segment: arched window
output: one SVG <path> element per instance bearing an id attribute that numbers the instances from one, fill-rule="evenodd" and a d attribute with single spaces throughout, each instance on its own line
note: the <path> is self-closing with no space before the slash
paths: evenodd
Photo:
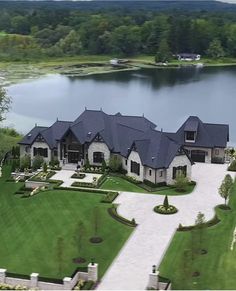
<path id="1" fill-rule="evenodd" d="M 102 163 L 102 162 L 104 159 L 104 153 L 102 152 L 94 152 L 93 155 L 93 162 L 96 163 Z"/>

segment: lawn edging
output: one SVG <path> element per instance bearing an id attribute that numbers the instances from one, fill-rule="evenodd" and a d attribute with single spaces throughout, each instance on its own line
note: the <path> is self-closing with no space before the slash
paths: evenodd
<path id="1" fill-rule="evenodd" d="M 125 218 L 118 214 L 117 209 L 118 205 L 114 205 L 113 203 L 113 207 L 111 207 L 107 209 L 109 214 L 110 214 L 110 216 L 119 222 L 131 227 L 135 227 L 139 224 L 136 223 L 134 219 L 132 221 Z"/>

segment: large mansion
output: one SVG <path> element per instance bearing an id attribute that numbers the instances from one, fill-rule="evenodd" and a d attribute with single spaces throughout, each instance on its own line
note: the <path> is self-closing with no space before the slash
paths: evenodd
<path id="1" fill-rule="evenodd" d="M 102 111 L 86 110 L 73 122 L 69 121 L 56 121 L 51 127 L 44 127 L 36 126 L 24 137 L 20 143 L 20 148 L 21 156 L 26 154 L 30 155 L 32 160 L 36 155 L 42 156 L 47 163 L 53 158 L 57 158 L 62 165 L 68 163 L 83 164 L 87 158 L 91 165 L 101 165 L 104 159 L 108 165 L 111 155 L 122 157 L 122 167 L 127 171 L 127 175 L 131 176 L 141 181 L 147 180 L 155 184 L 162 183 L 173 184 L 177 174 L 181 171 L 191 180 L 191 167 L 193 162 L 219 162 L 223 163 L 225 158 L 225 150 L 229 137 L 229 125 L 223 125 L 203 123 L 198 117 L 189 117 L 176 133 L 166 133 L 155 129 L 156 125 L 144 117 L 136 116 L 125 116 L 118 113 L 114 115 L 107 114 Z"/>

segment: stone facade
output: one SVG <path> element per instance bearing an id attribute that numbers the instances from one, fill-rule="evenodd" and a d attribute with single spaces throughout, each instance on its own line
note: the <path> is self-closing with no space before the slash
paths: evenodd
<path id="1" fill-rule="evenodd" d="M 101 165 L 101 163 L 94 163 L 93 160 L 93 153 L 96 152 L 102 152 L 104 155 L 104 159 L 107 164 L 109 163 L 110 155 L 110 151 L 106 144 L 102 142 L 93 142 L 89 145 L 88 152 L 88 159 L 90 164 L 93 165 Z"/>
<path id="2" fill-rule="evenodd" d="M 48 145 L 47 143 L 43 142 L 34 142 L 31 146 L 30 150 L 30 154 L 32 161 L 34 157 L 34 148 L 40 148 L 47 149 L 48 155 L 47 157 L 43 157 L 44 161 L 48 163 L 50 160 L 51 162 L 51 150 Z"/>
<path id="3" fill-rule="evenodd" d="M 128 158 L 127 167 L 127 175 L 132 177 L 140 181 L 143 181 L 144 179 L 144 168 L 141 161 L 139 154 L 135 151 L 131 151 Z M 138 175 L 135 173 L 131 172 L 131 161 L 138 163 L 140 166 L 140 174 Z"/>
<path id="4" fill-rule="evenodd" d="M 173 160 L 170 165 L 168 169 L 166 171 L 166 182 L 169 186 L 170 185 L 174 184 L 173 173 L 173 168 L 176 167 L 183 166 L 187 166 L 187 173 L 186 173 L 189 180 L 191 180 L 191 172 L 192 166 L 190 161 L 186 155 L 177 155 Z"/>
<path id="5" fill-rule="evenodd" d="M 225 149 L 223 148 L 216 148 L 212 149 L 212 161 L 216 160 L 215 161 L 219 160 L 217 161 L 222 161 L 222 163 L 224 162 L 226 157 L 225 153 Z"/>

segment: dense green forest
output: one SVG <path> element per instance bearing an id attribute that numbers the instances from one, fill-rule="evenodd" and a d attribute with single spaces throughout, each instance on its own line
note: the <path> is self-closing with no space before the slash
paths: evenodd
<path id="1" fill-rule="evenodd" d="M 33 5 L 32 2 L 13 3 L 5 2 L 0 2 L 0 60 L 39 60 L 44 58 L 53 57 L 75 56 L 84 54 L 103 55 L 130 56 L 143 54 L 156 55 L 162 60 L 170 57 L 174 54 L 183 52 L 196 53 L 214 58 L 226 56 L 231 57 L 236 57 L 236 10 L 230 9 L 198 9 L 192 4 L 194 9 L 161 9 L 154 9 L 153 4 L 147 9 L 148 5 L 135 4 L 123 7 L 122 3 L 112 7 L 110 3 L 106 8 L 104 4 L 96 5 L 86 3 L 86 8 L 79 6 L 73 2 L 69 4 L 58 4 L 55 10 L 55 4 L 48 2 Z"/>

